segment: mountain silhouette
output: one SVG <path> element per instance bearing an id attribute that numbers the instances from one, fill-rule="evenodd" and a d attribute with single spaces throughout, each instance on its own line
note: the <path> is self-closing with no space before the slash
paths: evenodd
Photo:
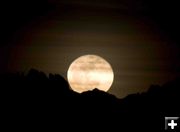
<path id="1" fill-rule="evenodd" d="M 16 73 L 4 74 L 0 76 L 0 90 L 2 102 L 1 105 L 2 110 L 1 113 L 3 122 L 3 126 L 7 129 L 20 130 L 61 130 L 70 131 L 71 129 L 75 131 L 85 131 L 90 130 L 94 131 L 98 130 L 103 131 L 157 131 L 164 131 L 164 118 L 167 116 L 179 116 L 180 114 L 179 106 L 180 94 L 180 78 L 177 78 L 161 86 L 157 85 L 151 85 L 148 91 L 143 93 L 132 94 L 122 99 L 117 99 L 114 95 L 101 91 L 96 88 L 91 91 L 84 92 L 80 94 L 73 91 L 66 80 L 61 75 L 55 74 L 49 74 L 49 76 L 35 69 L 31 69 L 26 75 L 22 73 Z M 175 129 L 179 129 L 178 125 Z"/>

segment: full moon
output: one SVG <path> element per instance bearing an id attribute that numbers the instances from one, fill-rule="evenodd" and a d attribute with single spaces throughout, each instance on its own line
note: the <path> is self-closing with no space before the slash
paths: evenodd
<path id="1" fill-rule="evenodd" d="M 102 57 L 95 55 L 83 55 L 73 61 L 69 67 L 67 74 L 68 81 L 72 89 L 73 90 L 79 93 L 81 93 L 87 91 L 92 90 L 95 88 L 99 89 L 99 90 L 107 92 L 110 88 L 113 82 L 114 76 L 114 74 L 110 64 L 104 59 Z"/>

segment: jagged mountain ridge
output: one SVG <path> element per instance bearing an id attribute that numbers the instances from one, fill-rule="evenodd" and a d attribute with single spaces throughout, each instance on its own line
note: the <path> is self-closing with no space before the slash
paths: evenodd
<path id="1" fill-rule="evenodd" d="M 119 99 L 112 95 L 108 93 L 96 89 L 79 94 L 71 90 L 66 80 L 62 76 L 58 75 L 49 74 L 49 78 L 42 72 L 32 69 L 27 75 L 21 74 L 10 74 L 1 76 L 1 92 L 3 111 L 8 119 L 20 119 L 26 122 L 37 122 L 33 126 L 39 121 L 41 125 L 46 124 L 49 126 L 56 124 L 58 122 L 65 122 L 56 126 L 57 128 L 59 125 L 62 127 L 66 124 L 76 125 L 80 124 L 87 127 L 92 123 L 91 120 L 93 120 L 93 124 L 92 128 L 97 128 L 104 129 L 105 124 L 112 129 L 117 129 L 121 130 L 127 129 L 146 130 L 146 128 L 150 127 L 149 130 L 158 129 L 159 131 L 163 130 L 164 117 L 172 115 L 176 116 L 179 115 L 179 97 L 180 79 L 178 78 L 161 86 L 156 85 L 152 85 L 147 92 L 139 94 L 133 94 L 128 96 L 123 99 Z M 143 124 L 143 127 L 138 125 L 139 124 Z M 129 125 L 134 127 L 127 127 Z M 64 121 L 68 119 L 68 122 Z M 156 121 L 153 124 L 152 121 Z"/>

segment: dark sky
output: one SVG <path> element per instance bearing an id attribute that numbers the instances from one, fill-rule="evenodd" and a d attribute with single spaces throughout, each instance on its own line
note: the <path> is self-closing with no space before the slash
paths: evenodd
<path id="1" fill-rule="evenodd" d="M 27 71 L 31 68 L 35 68 L 43 71 L 46 73 L 56 73 L 60 74 L 66 78 L 67 69 L 73 60 L 82 55 L 89 54 L 96 54 L 106 59 L 111 65 L 114 71 L 114 82 L 109 92 L 121 98 L 126 96 L 131 93 L 135 93 L 145 91 L 152 84 L 162 84 L 180 74 L 180 48 L 178 35 L 179 29 L 179 8 L 177 2 L 173 1 L 164 2 L 166 1 L 150 0 L 145 1 L 139 0 L 125 0 L 120 2 L 119 0 L 73 0 L 32 0 L 18 1 L 7 1 L 1 5 L 1 27 L 0 68 L 0 72 L 6 72 Z"/>

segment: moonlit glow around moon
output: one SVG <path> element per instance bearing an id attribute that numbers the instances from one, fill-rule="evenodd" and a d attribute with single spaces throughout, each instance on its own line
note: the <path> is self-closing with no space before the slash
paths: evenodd
<path id="1" fill-rule="evenodd" d="M 67 75 L 68 81 L 70 85 L 73 90 L 79 93 L 81 93 L 85 91 L 92 90 L 95 88 L 98 88 L 99 90 L 106 91 L 111 87 L 114 77 L 113 71 L 109 63 L 101 57 L 100 57 L 96 55 L 85 55 L 83 56 L 82 56 L 73 61 L 68 70 Z"/>

